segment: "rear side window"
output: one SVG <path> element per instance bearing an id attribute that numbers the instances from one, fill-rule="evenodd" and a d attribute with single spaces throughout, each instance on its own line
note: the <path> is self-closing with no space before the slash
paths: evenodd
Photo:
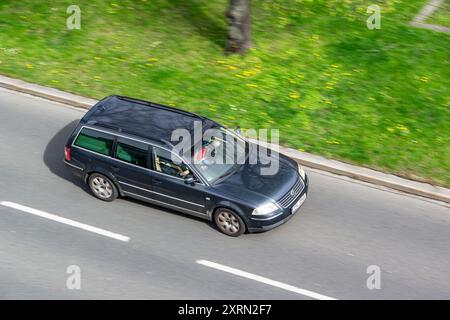
<path id="1" fill-rule="evenodd" d="M 105 155 L 111 155 L 111 152 L 114 140 L 113 136 L 105 133 L 85 128 L 81 130 L 81 131 L 74 144 L 79 147 L 85 148 L 85 149 Z"/>
<path id="2" fill-rule="evenodd" d="M 115 157 L 120 160 L 125 161 L 132 164 L 146 168 L 147 168 L 148 152 L 149 148 L 147 144 L 129 140 L 128 139 L 120 138 L 117 140 L 117 144 L 115 153 Z"/>

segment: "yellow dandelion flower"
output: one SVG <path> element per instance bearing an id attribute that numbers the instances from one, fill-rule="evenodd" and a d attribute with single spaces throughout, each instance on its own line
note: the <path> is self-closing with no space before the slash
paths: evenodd
<path id="1" fill-rule="evenodd" d="M 295 99 L 299 99 L 300 97 L 300 95 L 296 93 L 291 93 L 289 96 L 290 98 Z"/>
<path id="2" fill-rule="evenodd" d="M 28 69 L 32 69 L 33 67 L 33 65 L 29 63 L 27 63 L 26 66 Z"/>
<path id="3" fill-rule="evenodd" d="M 409 129 L 405 126 L 403 124 L 399 124 L 395 127 L 399 130 L 405 132 L 409 132 Z"/>
<path id="4" fill-rule="evenodd" d="M 218 60 L 217 63 L 220 64 L 225 64 L 225 61 L 221 60 Z"/>
<path id="5" fill-rule="evenodd" d="M 255 88 L 259 86 L 256 84 L 245 84 L 249 87 Z"/>

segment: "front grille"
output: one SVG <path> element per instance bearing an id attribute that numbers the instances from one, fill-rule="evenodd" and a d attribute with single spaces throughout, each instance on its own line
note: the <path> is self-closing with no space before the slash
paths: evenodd
<path id="1" fill-rule="evenodd" d="M 296 199 L 303 190 L 304 188 L 304 184 L 303 180 L 299 178 L 291 190 L 281 198 L 278 202 L 283 208 L 288 208 Z"/>

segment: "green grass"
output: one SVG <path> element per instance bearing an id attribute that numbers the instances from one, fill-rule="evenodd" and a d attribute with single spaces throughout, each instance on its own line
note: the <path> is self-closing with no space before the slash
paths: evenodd
<path id="1" fill-rule="evenodd" d="M 449 35 L 411 27 L 407 24 L 425 4 L 423 0 L 362 1 L 322 0 L 253 0 L 253 48 L 246 57 L 224 55 L 226 23 L 224 16 L 227 0 L 109 0 L 78 0 L 82 13 L 82 30 L 66 31 L 66 9 L 73 1 L 3 0 L 0 5 L 0 73 L 37 83 L 96 98 L 112 94 L 122 94 L 180 107 L 210 117 L 231 127 L 238 125 L 244 128 L 279 128 L 282 144 L 301 150 L 450 187 L 450 154 Z M 382 10 L 381 30 L 368 30 L 366 26 L 366 8 L 372 4 L 379 4 Z"/>
<path id="2" fill-rule="evenodd" d="M 433 14 L 433 15 L 426 20 L 426 23 L 448 27 L 450 27 L 450 4 L 449 0 L 446 0 L 446 1 L 442 3 L 441 8 L 437 9 Z"/>

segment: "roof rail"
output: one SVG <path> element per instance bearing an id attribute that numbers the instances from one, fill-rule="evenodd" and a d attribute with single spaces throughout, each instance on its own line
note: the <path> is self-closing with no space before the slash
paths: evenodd
<path id="1" fill-rule="evenodd" d="M 173 148 L 174 146 L 172 143 L 165 139 L 160 139 L 160 141 L 164 143 L 166 145 Z"/>
<path id="2" fill-rule="evenodd" d="M 176 108 L 160 104 L 147 101 L 139 99 L 116 95 L 117 98 L 123 100 L 140 104 L 160 109 L 162 109 L 170 111 L 189 116 L 194 117 L 199 119 L 203 119 L 204 117 L 198 115 L 193 113 Z"/>
<path id="3" fill-rule="evenodd" d="M 126 132 L 121 127 L 109 124 L 96 121 L 93 121 L 92 124 L 95 125 L 110 129 L 115 130 L 119 132 Z"/>

